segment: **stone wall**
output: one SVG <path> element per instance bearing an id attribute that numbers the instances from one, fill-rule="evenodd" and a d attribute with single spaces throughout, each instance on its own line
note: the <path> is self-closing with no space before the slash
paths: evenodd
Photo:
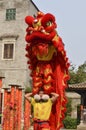
<path id="1" fill-rule="evenodd" d="M 77 118 L 77 105 L 79 105 L 81 103 L 80 98 L 81 98 L 80 95 L 74 92 L 68 92 L 67 91 L 66 96 L 72 100 L 72 105 L 71 103 L 72 107 L 72 111 L 71 116 L 73 118 Z"/>
<path id="2" fill-rule="evenodd" d="M 25 56 L 26 51 L 25 50 L 25 33 L 27 25 L 26 25 L 24 20 L 26 15 L 32 15 L 36 14 L 37 10 L 36 8 L 30 0 L 0 0 L 0 72 L 5 78 L 5 86 L 8 86 L 8 84 L 15 84 L 22 85 L 23 88 L 29 81 L 30 77 L 29 76 L 29 72 L 27 68 L 27 60 Z M 15 46 L 14 58 L 11 60 L 4 60 L 2 57 L 3 50 L 3 46 L 4 42 L 14 42 Z M 10 9 L 8 8 L 16 8 L 16 19 L 14 20 L 7 21 L 6 18 L 6 9 Z"/>

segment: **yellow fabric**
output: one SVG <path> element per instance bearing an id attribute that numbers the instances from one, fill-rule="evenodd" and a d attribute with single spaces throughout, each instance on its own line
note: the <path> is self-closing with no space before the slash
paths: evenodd
<path id="1" fill-rule="evenodd" d="M 36 119 L 44 120 L 48 120 L 50 116 L 52 106 L 52 102 L 50 98 L 47 102 L 40 102 L 42 103 L 38 102 L 39 103 L 35 102 L 34 98 L 32 98 L 31 103 L 33 105 L 34 117 Z"/>

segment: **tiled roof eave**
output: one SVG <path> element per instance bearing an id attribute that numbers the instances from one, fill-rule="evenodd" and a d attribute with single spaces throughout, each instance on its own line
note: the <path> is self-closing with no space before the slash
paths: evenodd
<path id="1" fill-rule="evenodd" d="M 85 89 L 86 91 L 86 82 L 82 82 L 84 83 L 73 84 L 69 84 L 68 87 L 70 89 Z"/>

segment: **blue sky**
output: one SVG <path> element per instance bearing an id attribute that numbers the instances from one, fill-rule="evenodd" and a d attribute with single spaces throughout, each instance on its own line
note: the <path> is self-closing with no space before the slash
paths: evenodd
<path id="1" fill-rule="evenodd" d="M 39 9 L 41 11 L 45 13 L 52 13 L 56 18 L 56 22 L 58 27 L 57 30 L 62 39 L 65 44 L 65 49 L 70 62 L 72 62 L 73 65 L 76 65 L 76 67 L 82 64 L 86 61 L 86 0 L 33 0 L 33 1 Z"/>

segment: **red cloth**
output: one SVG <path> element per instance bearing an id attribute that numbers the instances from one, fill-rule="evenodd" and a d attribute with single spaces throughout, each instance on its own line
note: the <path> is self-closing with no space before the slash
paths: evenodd
<path id="1" fill-rule="evenodd" d="M 50 130 L 49 122 L 47 121 L 34 121 L 34 130 Z"/>

